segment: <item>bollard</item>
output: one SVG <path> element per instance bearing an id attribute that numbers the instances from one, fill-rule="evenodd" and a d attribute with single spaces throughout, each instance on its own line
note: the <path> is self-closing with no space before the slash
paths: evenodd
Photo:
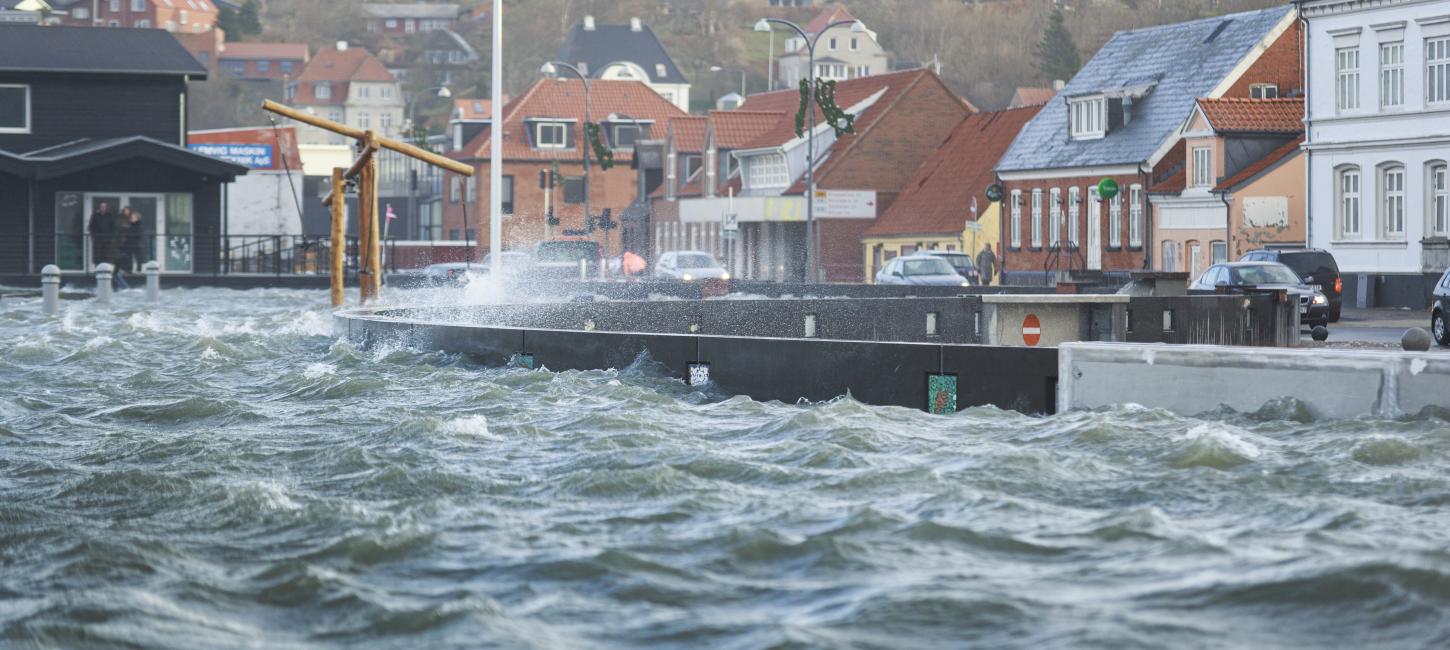
<path id="1" fill-rule="evenodd" d="M 61 280 L 59 267 L 53 264 L 44 266 L 41 272 L 41 279 L 43 303 L 43 313 L 48 316 L 54 316 L 58 314 L 59 308 L 59 293 Z"/>
<path id="2" fill-rule="evenodd" d="M 148 302 L 159 302 L 160 292 L 159 263 L 153 260 L 147 262 L 144 266 L 144 273 L 146 277 L 146 298 Z"/>
<path id="3" fill-rule="evenodd" d="M 587 261 L 584 259 L 579 259 L 579 273 L 581 282 L 588 282 L 587 265 Z"/>
<path id="4" fill-rule="evenodd" d="M 112 264 L 103 262 L 95 266 L 96 280 L 97 284 L 96 289 L 96 299 L 102 304 L 110 304 L 112 300 L 113 289 L 112 285 L 114 268 Z"/>

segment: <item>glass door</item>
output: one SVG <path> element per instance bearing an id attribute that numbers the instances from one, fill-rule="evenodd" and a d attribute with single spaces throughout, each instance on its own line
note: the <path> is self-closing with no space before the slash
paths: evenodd
<path id="1" fill-rule="evenodd" d="M 88 220 L 88 207 L 83 194 L 76 192 L 58 192 L 56 196 L 55 215 L 55 262 L 63 271 L 80 272 L 88 271 L 90 267 L 87 232 Z"/>
<path id="2" fill-rule="evenodd" d="M 158 238 L 158 225 L 162 223 L 160 219 L 161 203 L 159 196 L 132 195 L 125 198 L 125 207 L 129 208 L 139 218 L 126 233 L 126 243 L 123 247 L 120 257 L 123 270 L 138 272 L 142 271 L 146 262 L 156 259 L 156 250 Z"/>

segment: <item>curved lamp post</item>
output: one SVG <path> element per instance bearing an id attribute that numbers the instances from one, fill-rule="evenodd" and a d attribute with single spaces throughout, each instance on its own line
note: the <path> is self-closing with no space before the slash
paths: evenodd
<path id="1" fill-rule="evenodd" d="M 806 43 L 808 56 L 807 78 L 811 91 L 807 93 L 806 104 L 808 147 L 807 157 L 806 236 L 806 267 L 810 276 L 808 282 L 819 282 L 817 228 L 815 222 L 813 205 L 815 192 L 814 171 L 816 160 L 814 143 L 815 109 L 814 103 L 815 85 L 814 50 L 821 36 L 835 27 L 849 24 L 851 33 L 864 33 L 868 31 L 860 20 L 840 20 L 830 23 L 812 38 L 798 25 L 790 21 L 774 18 L 761 18 L 754 26 L 755 32 L 771 32 L 771 24 L 777 24 L 790 28 Z"/>
<path id="2" fill-rule="evenodd" d="M 410 137 L 414 136 L 417 131 L 415 115 L 417 106 L 423 95 L 432 91 L 437 91 L 436 96 L 442 98 L 452 98 L 452 91 L 445 85 L 439 85 L 420 90 L 410 96 L 407 106 L 407 122 Z M 419 204 L 419 185 L 421 185 L 421 178 L 415 184 L 410 174 L 408 191 L 409 201 L 409 218 L 413 220 L 414 228 L 418 228 L 421 220 L 418 214 Z M 391 220 L 384 222 L 384 238 Z M 426 136 L 421 143 L 415 143 L 426 147 Z"/>
<path id="3" fill-rule="evenodd" d="M 584 185 L 583 200 L 586 228 L 592 216 L 590 212 L 590 149 L 588 139 L 587 125 L 590 123 L 589 108 L 590 78 L 575 66 L 564 62 L 556 61 L 544 63 L 539 72 L 544 76 L 557 79 L 560 69 L 570 72 L 581 79 L 584 88 L 583 99 L 584 107 L 583 122 L 580 127 L 581 147 L 583 151 L 583 179 Z"/>

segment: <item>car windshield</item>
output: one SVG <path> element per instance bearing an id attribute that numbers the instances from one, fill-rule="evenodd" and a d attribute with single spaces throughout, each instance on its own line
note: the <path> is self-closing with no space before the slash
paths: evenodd
<path id="1" fill-rule="evenodd" d="M 1281 264 L 1264 264 L 1238 267 L 1232 267 L 1231 272 L 1234 285 L 1286 284 L 1299 285 L 1300 280 L 1291 269 Z"/>
<path id="2" fill-rule="evenodd" d="M 538 247 L 536 257 L 541 262 L 576 262 L 581 259 L 590 260 L 594 258 L 597 251 L 596 244 L 592 242 L 545 242 Z"/>
<path id="3" fill-rule="evenodd" d="M 957 272 L 946 260 L 935 257 L 928 258 L 904 260 L 902 264 L 904 276 L 936 275 L 953 275 Z"/>
<path id="4" fill-rule="evenodd" d="M 701 253 L 677 254 L 676 262 L 678 268 L 687 269 L 701 269 L 716 268 L 719 266 L 716 262 L 710 255 Z"/>
<path id="5" fill-rule="evenodd" d="M 939 254 L 935 256 L 945 260 L 956 269 L 970 269 L 974 268 L 974 264 L 972 258 L 965 254 L 958 253 L 954 254 Z"/>

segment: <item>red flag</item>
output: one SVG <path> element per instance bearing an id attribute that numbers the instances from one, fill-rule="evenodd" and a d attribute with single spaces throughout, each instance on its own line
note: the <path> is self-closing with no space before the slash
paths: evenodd
<path id="1" fill-rule="evenodd" d="M 396 219 L 397 217 L 391 205 L 389 203 L 386 207 L 386 220 L 389 221 Z"/>

